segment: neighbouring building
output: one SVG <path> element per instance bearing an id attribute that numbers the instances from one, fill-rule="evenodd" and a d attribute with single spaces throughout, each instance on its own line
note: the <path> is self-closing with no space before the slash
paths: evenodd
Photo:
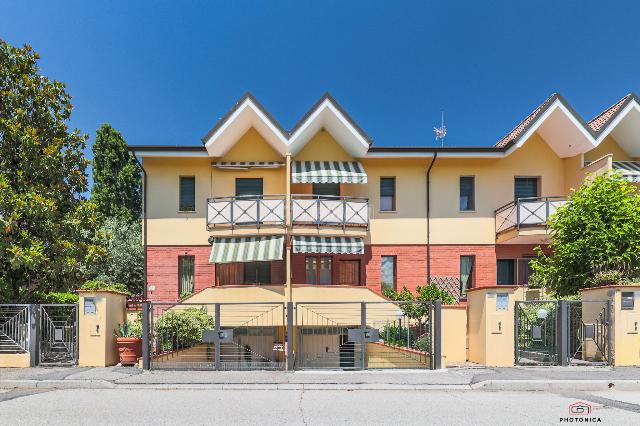
<path id="1" fill-rule="evenodd" d="M 225 298 L 291 300 L 297 291 L 307 291 L 303 297 L 338 301 L 348 288 L 380 294 L 384 288 L 412 289 L 431 281 L 463 293 L 467 288 L 527 283 L 530 271 L 528 263 L 535 254 L 534 247 L 548 244 L 546 220 L 587 175 L 617 168 L 631 181 L 640 182 L 640 98 L 631 93 L 586 123 L 559 94 L 553 94 L 492 147 L 375 147 L 370 138 L 330 95 L 324 95 L 291 130 L 285 130 L 250 93 L 242 97 L 196 146 L 130 146 L 145 170 L 145 238 L 147 262 L 147 297 L 154 301 L 176 301 L 192 294 L 242 289 Z"/>

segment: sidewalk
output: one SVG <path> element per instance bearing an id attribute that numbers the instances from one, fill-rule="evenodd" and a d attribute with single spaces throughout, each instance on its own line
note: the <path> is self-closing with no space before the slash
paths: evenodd
<path id="1" fill-rule="evenodd" d="M 379 370 L 357 371 L 297 371 L 293 372 L 273 371 L 146 371 L 131 367 L 84 368 L 78 367 L 56 368 L 0 369 L 0 389 L 23 388 L 88 389 L 121 388 L 143 388 L 244 389 L 324 389 L 328 390 L 347 389 L 473 390 L 497 390 L 530 391 L 542 390 L 555 391 L 590 391 L 611 389 L 640 391 L 640 368 L 626 367 L 538 367 L 504 368 L 454 368 L 442 370 Z"/>

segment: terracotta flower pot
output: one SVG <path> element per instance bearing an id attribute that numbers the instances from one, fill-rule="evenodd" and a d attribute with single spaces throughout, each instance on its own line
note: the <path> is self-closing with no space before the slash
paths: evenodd
<path id="1" fill-rule="evenodd" d="M 120 360 L 121 365 L 133 365 L 138 362 L 138 358 L 142 356 L 142 338 L 131 338 L 117 337 L 116 339 Z"/>

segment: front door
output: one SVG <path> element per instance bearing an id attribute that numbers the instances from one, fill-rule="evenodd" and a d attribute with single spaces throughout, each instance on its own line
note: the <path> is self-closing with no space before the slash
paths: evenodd
<path id="1" fill-rule="evenodd" d="M 360 260 L 340 260 L 339 285 L 360 285 Z"/>

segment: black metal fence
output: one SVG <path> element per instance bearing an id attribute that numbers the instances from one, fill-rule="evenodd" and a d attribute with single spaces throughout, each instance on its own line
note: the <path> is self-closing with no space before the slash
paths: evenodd
<path id="1" fill-rule="evenodd" d="M 146 368 L 158 369 L 231 370 L 279 370 L 285 368 L 285 314 L 284 303 L 170 303 L 154 302 L 143 304 L 143 332 L 145 340 L 143 344 L 143 362 Z"/>
<path id="2" fill-rule="evenodd" d="M 377 369 L 388 368 L 433 369 L 440 368 L 440 302 L 307 302 L 298 302 L 296 306 L 296 369 Z"/>

